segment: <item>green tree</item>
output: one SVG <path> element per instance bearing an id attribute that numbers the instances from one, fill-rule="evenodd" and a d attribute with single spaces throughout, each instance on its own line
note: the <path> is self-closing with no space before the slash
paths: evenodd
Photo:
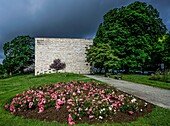
<path id="1" fill-rule="evenodd" d="M 101 71 L 103 67 L 105 70 L 105 72 L 108 72 L 108 69 L 111 68 L 111 69 L 119 67 L 118 64 L 119 66 L 118 62 L 120 59 L 118 57 L 114 56 L 114 50 L 112 50 L 110 45 L 108 44 L 103 44 L 99 43 L 99 44 L 91 46 L 91 48 L 87 49 L 87 60 L 90 64 L 92 66 L 98 68 L 100 68 Z"/>
<path id="2" fill-rule="evenodd" d="M 0 75 L 5 73 L 5 72 L 4 68 L 2 64 L 0 64 Z"/>
<path id="3" fill-rule="evenodd" d="M 34 49 L 35 47 L 34 42 L 34 38 L 33 38 L 29 36 L 19 36 L 15 38 L 10 42 L 5 43 L 3 47 L 4 53 L 4 54 L 6 57 L 3 61 L 3 65 L 5 70 L 6 68 L 7 73 L 12 73 L 23 72 L 23 69 L 30 65 L 34 63 Z"/>
<path id="4" fill-rule="evenodd" d="M 143 67 L 151 64 L 155 66 L 159 63 L 161 62 L 160 54 L 162 46 L 162 45 L 159 41 L 158 43 L 158 38 L 161 37 L 166 34 L 166 26 L 163 24 L 162 19 L 159 18 L 159 12 L 154 8 L 150 5 L 148 5 L 144 2 L 140 2 L 138 1 L 131 4 L 126 7 L 116 8 L 112 10 L 111 10 L 106 14 L 104 16 L 104 21 L 99 27 L 96 36 L 94 40 L 94 45 L 98 44 L 99 43 L 107 43 L 111 46 L 114 51 L 115 49 L 115 55 L 122 59 L 120 63 L 126 70 L 127 72 L 129 68 Z"/>
<path id="5" fill-rule="evenodd" d="M 166 37 L 164 36 L 162 40 L 161 38 L 161 40 L 164 45 L 164 51 L 162 52 L 163 56 L 163 62 L 164 62 L 166 67 L 169 69 L 170 69 L 170 33 L 169 33 L 165 35 L 167 36 Z"/>

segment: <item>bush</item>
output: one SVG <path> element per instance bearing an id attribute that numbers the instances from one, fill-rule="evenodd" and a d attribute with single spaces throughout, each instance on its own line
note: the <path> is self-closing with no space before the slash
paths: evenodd
<path id="1" fill-rule="evenodd" d="M 66 66 L 66 64 L 65 63 L 61 63 L 61 60 L 59 59 L 55 59 L 51 65 L 50 64 L 50 68 L 57 70 L 56 71 L 64 69 Z"/>

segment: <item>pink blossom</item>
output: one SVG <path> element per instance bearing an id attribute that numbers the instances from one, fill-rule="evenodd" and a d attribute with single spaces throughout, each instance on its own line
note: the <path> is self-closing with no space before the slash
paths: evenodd
<path id="1" fill-rule="evenodd" d="M 14 109 L 14 105 L 12 105 L 14 104 L 10 105 L 10 111 L 13 111 Z"/>
<path id="2" fill-rule="evenodd" d="M 78 110 L 80 111 L 84 110 L 83 109 L 79 107 Z"/>
<path id="3" fill-rule="evenodd" d="M 82 92 L 79 90 L 76 92 L 79 94 Z"/>
<path id="4" fill-rule="evenodd" d="M 46 99 L 44 98 L 43 97 L 41 102 L 44 104 L 46 103 Z"/>
<path id="5" fill-rule="evenodd" d="M 20 94 L 16 94 L 17 98 L 19 95 Z"/>
<path id="6" fill-rule="evenodd" d="M 71 121 L 67 123 L 69 123 L 69 125 L 74 125 L 76 123 L 72 121 Z"/>
<path id="7" fill-rule="evenodd" d="M 20 100 L 19 104 L 21 105 L 22 103 Z"/>
<path id="8" fill-rule="evenodd" d="M 5 109 L 8 109 L 9 106 L 7 105 L 5 105 Z"/>
<path id="9" fill-rule="evenodd" d="M 18 107 L 18 111 L 21 111 L 20 107 L 19 109 Z"/>
<path id="10" fill-rule="evenodd" d="M 114 103 L 110 106 L 115 107 L 119 106 L 118 105 L 117 103 Z"/>
<path id="11" fill-rule="evenodd" d="M 72 121 L 73 119 L 71 114 L 69 114 L 68 121 Z"/>
<path id="12" fill-rule="evenodd" d="M 102 104 L 102 102 L 100 101 L 98 101 L 98 104 Z"/>
<path id="13" fill-rule="evenodd" d="M 26 102 L 28 101 L 24 100 L 24 104 L 26 104 Z"/>
<path id="14" fill-rule="evenodd" d="M 92 106 L 89 110 L 89 112 L 92 112 Z"/>
<path id="15" fill-rule="evenodd" d="M 76 96 L 76 92 L 73 92 L 73 96 Z"/>
<path id="16" fill-rule="evenodd" d="M 88 119 L 91 119 L 95 117 L 92 115 L 88 117 L 90 118 Z"/>
<path id="17" fill-rule="evenodd" d="M 132 115 L 135 113 L 132 111 L 128 111 L 129 114 Z"/>
<path id="18" fill-rule="evenodd" d="M 58 105 L 56 105 L 56 108 L 58 109 L 62 108 Z"/>
<path id="19" fill-rule="evenodd" d="M 39 113 L 43 112 L 44 110 L 44 108 L 42 107 L 39 108 Z"/>
<path id="20" fill-rule="evenodd" d="M 29 104 L 29 108 L 32 108 L 33 104 L 33 102 L 30 102 Z"/>
<path id="21" fill-rule="evenodd" d="M 84 100 L 82 98 L 78 100 L 81 102 Z"/>
<path id="22" fill-rule="evenodd" d="M 61 105 L 63 105 L 65 103 L 59 99 L 58 99 L 56 103 L 56 104 Z"/>
<path id="23" fill-rule="evenodd" d="M 67 106 L 67 109 L 70 109 L 70 106 Z"/>

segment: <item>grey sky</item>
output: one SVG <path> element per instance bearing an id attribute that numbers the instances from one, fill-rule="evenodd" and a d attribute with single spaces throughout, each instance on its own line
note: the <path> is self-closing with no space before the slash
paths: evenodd
<path id="1" fill-rule="evenodd" d="M 13 40 L 16 36 L 23 35 L 29 35 L 35 37 L 53 37 L 86 38 L 92 38 L 95 36 L 97 29 L 99 25 L 102 21 L 103 15 L 111 9 L 127 5 L 135 1 L 136 0 L 0 0 L 0 64 L 4 58 L 3 51 L 3 43 Z M 160 16 L 163 20 L 169 31 L 170 29 L 170 0 L 140 0 L 152 5 L 160 12 Z"/>

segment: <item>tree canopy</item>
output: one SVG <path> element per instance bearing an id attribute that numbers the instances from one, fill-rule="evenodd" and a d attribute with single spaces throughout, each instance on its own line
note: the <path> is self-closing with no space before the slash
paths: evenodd
<path id="1" fill-rule="evenodd" d="M 144 2 L 141 2 L 137 1 L 125 7 L 117 8 L 114 9 L 109 11 L 108 13 L 104 15 L 104 22 L 100 24 L 94 40 L 94 45 L 97 45 L 99 43 L 106 43 L 110 45 L 115 52 L 115 55 L 119 57 L 121 59 L 120 64 L 126 69 L 130 68 L 143 67 L 151 64 L 156 66 L 157 64 L 161 62 L 161 53 L 163 44 L 157 40 L 159 39 L 159 38 L 165 35 L 167 30 L 165 25 L 163 23 L 161 18 L 159 18 L 159 13 L 156 9 L 151 6 L 153 5 L 148 5 Z"/>
<path id="2" fill-rule="evenodd" d="M 19 36 L 15 38 L 10 42 L 5 43 L 3 47 L 4 53 L 4 54 L 6 57 L 3 61 L 3 65 L 5 70 L 6 68 L 7 73 L 16 73 L 20 71 L 22 72 L 24 68 L 25 68 L 30 65 L 34 63 L 34 49 L 35 47 L 34 42 L 34 38 L 33 38 L 29 36 Z"/>
<path id="3" fill-rule="evenodd" d="M 92 66 L 98 68 L 100 68 L 101 71 L 103 67 L 104 69 L 105 67 L 106 72 L 107 72 L 109 68 L 114 68 L 118 67 L 119 63 L 118 65 L 118 61 L 120 60 L 118 57 L 114 56 L 114 50 L 112 50 L 110 45 L 108 44 L 104 44 L 100 43 L 95 46 L 93 46 L 89 49 L 87 49 L 87 60 L 91 65 Z"/>

